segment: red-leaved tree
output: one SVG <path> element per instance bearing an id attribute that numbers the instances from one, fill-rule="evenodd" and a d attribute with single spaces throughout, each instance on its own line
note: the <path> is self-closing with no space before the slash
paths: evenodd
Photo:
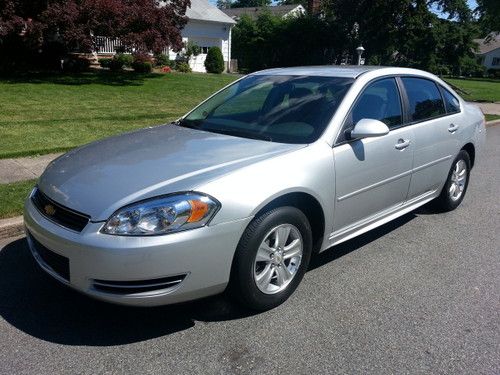
<path id="1" fill-rule="evenodd" d="M 99 49 L 97 36 L 106 36 L 120 39 L 126 49 L 138 53 L 159 52 L 168 47 L 176 51 L 182 49 L 182 40 L 180 31 L 187 21 L 185 15 L 186 9 L 190 4 L 190 0 L 172 0 L 166 1 L 148 0 L 0 0 L 0 59 L 5 63 L 9 59 L 16 60 L 21 50 L 25 56 L 51 52 L 57 44 L 59 52 L 91 52 Z"/>

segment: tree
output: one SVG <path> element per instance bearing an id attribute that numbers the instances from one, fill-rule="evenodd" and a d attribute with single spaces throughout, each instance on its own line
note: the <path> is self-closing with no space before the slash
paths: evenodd
<path id="1" fill-rule="evenodd" d="M 307 0 L 279 0 L 278 3 L 278 5 L 291 5 L 293 4 L 302 5 L 305 7 L 307 7 Z"/>
<path id="2" fill-rule="evenodd" d="M 230 7 L 232 8 L 253 7 L 269 6 L 273 2 L 270 0 L 237 0 L 232 3 Z"/>
<path id="3" fill-rule="evenodd" d="M 478 31 L 471 18 L 471 11 L 463 0 L 322 0 L 322 17 L 300 16 L 283 19 L 264 13 L 255 20 L 243 16 L 233 30 L 232 54 L 238 61 L 239 67 L 248 72 L 269 67 L 324 64 L 355 63 L 356 49 L 361 43 L 366 50 L 364 57 L 369 64 L 410 66 L 427 70 L 437 73 L 449 71 L 458 74 L 464 69 L 471 71 L 474 59 L 472 51 L 474 47 L 472 39 Z M 448 19 L 439 18 L 430 6 L 437 7 L 448 15 Z"/>
<path id="4" fill-rule="evenodd" d="M 476 11 L 480 16 L 480 22 L 482 27 L 486 34 L 493 32 L 500 32 L 500 1 L 496 0 L 477 0 L 478 6 Z"/>
<path id="5" fill-rule="evenodd" d="M 185 59 L 187 64 L 189 65 L 190 61 L 193 56 L 198 56 L 201 52 L 201 48 L 193 41 L 189 40 L 184 46 L 184 48 L 181 54 L 184 58 Z"/>
<path id="6" fill-rule="evenodd" d="M 342 50 L 346 43 L 346 37 L 337 24 L 328 22 L 321 18 L 306 16 L 282 18 L 274 16 L 269 13 L 261 13 L 256 20 L 244 15 L 233 29 L 232 54 L 238 61 L 239 69 L 243 71 L 253 71 L 266 68 L 285 66 L 330 64 L 335 61 L 335 54 L 337 49 Z"/>
<path id="7" fill-rule="evenodd" d="M 232 1 L 230 0 L 217 0 L 216 4 L 217 8 L 222 9 L 228 9 L 232 7 Z"/>
<path id="8" fill-rule="evenodd" d="M 59 44 L 62 53 L 72 51 L 89 52 L 99 48 L 97 36 L 119 37 L 126 50 L 138 53 L 161 52 L 166 46 L 178 51 L 183 47 L 180 31 L 187 21 L 184 15 L 190 0 L 175 0 L 160 3 L 155 0 L 53 0 L 49 2 L 41 0 L 0 0 L 0 55 L 12 59 L 16 44 L 18 49 L 27 50 L 36 56 L 38 52 L 45 52 L 51 49 L 50 45 Z"/>
<path id="9" fill-rule="evenodd" d="M 433 71 L 437 70 L 440 65 L 452 63 L 443 59 L 442 49 L 447 49 L 447 56 L 456 63 L 460 57 L 471 54 L 474 29 L 471 25 L 472 13 L 465 0 L 324 0 L 322 5 L 325 16 L 331 22 L 337 23 L 347 37 L 346 50 L 342 51 L 337 51 L 348 55 L 355 56 L 355 48 L 361 44 L 366 48 L 365 57 L 369 62 L 384 65 L 399 65 L 416 67 Z M 447 15 L 448 19 L 441 19 L 433 12 L 436 8 L 442 13 Z M 451 57 L 451 49 L 456 56 Z M 455 43 L 451 44 L 452 39 Z"/>
<path id="10" fill-rule="evenodd" d="M 208 51 L 204 64 L 207 72 L 212 73 L 219 74 L 224 71 L 224 61 L 222 53 L 219 47 L 211 47 Z"/>

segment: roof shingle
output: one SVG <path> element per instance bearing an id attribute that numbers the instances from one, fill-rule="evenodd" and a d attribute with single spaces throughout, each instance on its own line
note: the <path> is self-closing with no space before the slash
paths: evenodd
<path id="1" fill-rule="evenodd" d="M 233 19 L 237 19 L 244 15 L 247 15 L 252 18 L 256 19 L 260 13 L 268 12 L 275 16 L 279 17 L 283 17 L 291 11 L 295 9 L 301 5 L 297 4 L 291 4 L 289 5 L 271 6 L 251 7 L 237 8 L 233 8 L 223 9 L 222 11 L 227 15 Z"/>
<path id="2" fill-rule="evenodd" d="M 500 48 L 500 34 L 493 34 L 484 39 L 474 39 L 474 42 L 478 43 L 478 52 L 475 52 L 482 55 L 490 52 L 496 49 Z"/>

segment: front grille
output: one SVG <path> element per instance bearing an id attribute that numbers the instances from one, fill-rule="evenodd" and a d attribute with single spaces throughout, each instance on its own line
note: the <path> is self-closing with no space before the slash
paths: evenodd
<path id="1" fill-rule="evenodd" d="M 34 246 L 33 250 L 41 259 L 45 266 L 49 267 L 52 271 L 64 279 L 69 282 L 70 276 L 69 259 L 54 252 L 48 249 L 39 242 L 32 236 L 30 236 L 31 241 L 32 241 Z"/>
<path id="2" fill-rule="evenodd" d="M 50 199 L 37 188 L 31 197 L 32 201 L 40 213 L 48 219 L 62 226 L 78 232 L 82 231 L 89 221 L 90 217 L 87 215 L 74 211 L 59 204 Z"/>
<path id="3" fill-rule="evenodd" d="M 166 291 L 175 287 L 181 283 L 186 278 L 186 273 L 181 275 L 147 280 L 133 281 L 120 281 L 98 280 L 93 280 L 94 289 L 103 292 L 123 295 L 126 294 L 134 294 L 161 291 Z"/>

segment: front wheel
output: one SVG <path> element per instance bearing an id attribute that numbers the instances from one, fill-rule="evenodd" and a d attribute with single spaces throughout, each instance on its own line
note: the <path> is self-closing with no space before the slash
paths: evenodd
<path id="1" fill-rule="evenodd" d="M 312 245 L 311 228 L 306 216 L 297 208 L 288 206 L 276 208 L 257 217 L 251 222 L 245 231 L 238 245 L 235 256 L 229 289 L 232 295 L 245 305 L 256 310 L 268 310 L 281 304 L 294 292 L 302 279 L 307 269 L 311 255 Z"/>
<path id="2" fill-rule="evenodd" d="M 447 180 L 440 195 L 437 197 L 435 202 L 438 208 L 444 211 L 451 211 L 458 207 L 464 198 L 468 186 L 470 174 L 471 164 L 469 154 L 464 150 L 462 149 L 452 164 L 451 168 L 448 175 Z"/>

